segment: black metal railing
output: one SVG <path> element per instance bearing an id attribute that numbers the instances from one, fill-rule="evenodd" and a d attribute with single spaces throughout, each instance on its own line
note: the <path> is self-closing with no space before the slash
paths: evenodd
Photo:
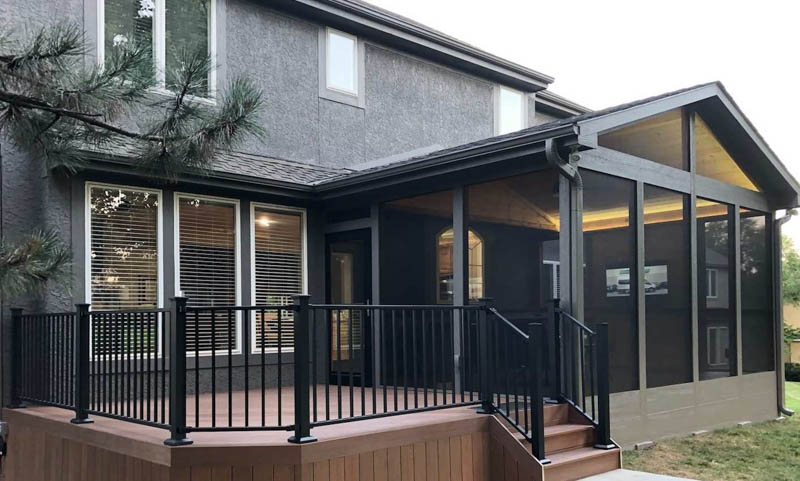
<path id="1" fill-rule="evenodd" d="M 555 390 L 557 399 L 572 404 L 598 427 L 598 445 L 612 445 L 608 432 L 607 326 L 601 324 L 595 332 L 554 305 L 550 317 L 517 326 L 490 305 L 490 299 L 468 306 L 339 305 L 311 304 L 306 296 L 296 296 L 290 305 L 190 307 L 186 298 L 175 298 L 170 309 L 123 310 L 90 310 L 87 304 L 78 305 L 73 313 L 30 315 L 12 309 L 13 341 L 11 406 L 19 406 L 25 401 L 75 410 L 74 423 L 91 422 L 90 415 L 104 416 L 171 430 L 167 445 L 191 444 L 188 433 L 202 431 L 292 430 L 291 442 L 313 442 L 312 427 L 456 406 L 481 404 L 481 412 L 500 414 L 531 442 L 533 454 L 545 463 L 543 411 L 547 335 L 542 323 L 552 321 L 555 333 Z"/>
<path id="2" fill-rule="evenodd" d="M 312 386 L 311 395 L 311 422 L 314 426 L 400 413 L 478 403 L 478 359 L 472 346 L 476 341 L 478 315 L 481 309 L 479 305 L 461 306 L 337 305 L 310 305 L 310 333 Z M 331 342 L 330 359 L 320 359 L 318 346 L 327 339 Z M 322 326 L 330 326 L 329 337 Z M 327 370 L 331 371 L 329 376 L 321 375 Z"/>
<path id="3" fill-rule="evenodd" d="M 593 330 L 559 307 L 559 300 L 554 300 L 554 307 L 552 311 L 555 334 L 555 388 L 558 399 L 570 404 L 596 426 L 596 447 L 603 448 L 614 447 L 610 435 L 610 407 L 608 345 L 608 323 L 597 324 Z"/>
<path id="4" fill-rule="evenodd" d="M 489 307 L 484 321 L 487 325 L 484 336 L 487 373 L 486 372 L 487 392 L 490 396 L 489 404 L 484 406 L 484 411 L 495 412 L 501 416 L 530 442 L 532 454 L 543 464 L 550 463 L 545 454 L 544 433 L 544 401 L 542 383 L 544 377 L 543 362 L 544 328 L 541 322 L 527 323 L 525 332 L 493 308 Z"/>
<path id="5" fill-rule="evenodd" d="M 60 313 L 24 315 L 21 309 L 12 309 L 12 330 L 11 335 L 14 355 L 12 359 L 11 378 L 12 389 L 10 406 L 20 406 L 23 401 L 71 409 L 75 399 L 75 380 L 74 341 L 76 336 L 75 325 L 76 313 Z"/>
<path id="6" fill-rule="evenodd" d="M 86 305 L 78 308 L 79 328 L 89 331 L 89 346 L 78 350 L 88 354 L 77 359 L 78 366 L 84 362 L 88 377 L 81 375 L 77 379 L 89 381 L 86 386 L 78 389 L 79 398 L 85 389 L 88 414 L 101 415 L 161 427 L 169 426 L 169 388 L 168 341 L 171 311 L 163 309 L 126 310 L 113 311 L 107 310 L 89 311 Z M 86 419 L 79 412 L 75 419 Z M 81 333 L 80 339 L 85 339 L 86 333 Z"/>

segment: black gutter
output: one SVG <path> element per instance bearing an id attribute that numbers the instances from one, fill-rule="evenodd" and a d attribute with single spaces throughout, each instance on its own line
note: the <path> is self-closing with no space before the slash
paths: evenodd
<path id="1" fill-rule="evenodd" d="M 561 138 L 562 145 L 570 145 L 578 142 L 575 128 L 571 123 L 551 129 L 511 138 L 499 138 L 495 141 L 478 145 L 468 146 L 456 151 L 449 150 L 423 157 L 418 161 L 411 160 L 393 167 L 360 173 L 351 174 L 339 179 L 335 179 L 317 184 L 316 191 L 325 199 L 351 194 L 353 190 L 361 191 L 387 179 L 395 179 L 394 183 L 405 182 L 416 178 L 448 173 L 454 170 L 462 170 L 510 158 L 544 151 L 545 141 L 552 138 Z"/>

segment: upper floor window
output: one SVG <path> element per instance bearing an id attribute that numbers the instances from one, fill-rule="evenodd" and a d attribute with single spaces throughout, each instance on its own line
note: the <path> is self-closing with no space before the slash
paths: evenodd
<path id="1" fill-rule="evenodd" d="M 525 114 L 526 110 L 524 105 L 525 97 L 523 93 L 506 87 L 499 87 L 497 96 L 496 119 L 496 134 L 501 135 L 523 129 L 526 125 L 525 118 Z"/>
<path id="2" fill-rule="evenodd" d="M 358 43 L 356 37 L 336 30 L 328 29 L 326 33 L 326 84 L 327 88 L 358 96 Z"/>
<path id="3" fill-rule="evenodd" d="M 154 62 L 158 82 L 161 87 L 172 88 L 176 83 L 176 75 L 180 67 L 182 53 L 207 52 L 214 63 L 214 45 L 213 41 L 215 0 L 99 0 L 98 19 L 100 23 L 98 45 L 98 62 L 103 63 L 107 53 L 121 45 L 133 42 L 148 46 Z M 207 80 L 209 91 L 213 91 L 216 81 L 213 69 Z"/>

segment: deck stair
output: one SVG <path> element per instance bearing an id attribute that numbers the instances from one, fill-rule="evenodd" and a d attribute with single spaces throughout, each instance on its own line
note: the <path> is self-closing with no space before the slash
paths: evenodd
<path id="1" fill-rule="evenodd" d="M 619 469 L 621 465 L 619 448 L 607 449 L 595 448 L 595 427 L 576 410 L 567 404 L 545 405 L 544 416 L 545 454 L 550 463 L 543 466 L 544 481 L 557 481 L 578 479 Z M 501 416 L 495 416 L 504 425 L 510 434 L 530 452 L 531 446 L 522 434 Z"/>

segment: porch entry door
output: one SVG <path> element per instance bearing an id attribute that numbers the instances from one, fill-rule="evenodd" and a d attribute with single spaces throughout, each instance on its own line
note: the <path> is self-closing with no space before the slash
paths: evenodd
<path id="1" fill-rule="evenodd" d="M 370 305 L 371 279 L 371 234 L 368 229 L 332 234 L 326 236 L 327 303 L 337 305 Z M 372 377 L 371 334 L 369 312 L 364 309 L 337 309 L 330 312 L 328 320 L 330 337 L 329 352 L 330 377 L 332 383 L 348 383 L 352 380 L 355 385 L 370 385 Z"/>

